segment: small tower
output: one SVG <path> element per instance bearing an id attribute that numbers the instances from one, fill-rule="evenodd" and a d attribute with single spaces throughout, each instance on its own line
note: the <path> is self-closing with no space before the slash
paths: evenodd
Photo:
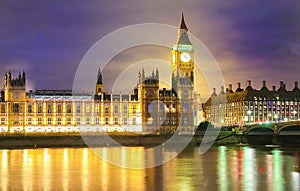
<path id="1" fill-rule="evenodd" d="M 104 86 L 102 78 L 102 73 L 100 68 L 99 67 L 97 78 L 96 89 L 95 93 L 96 91 L 96 95 L 98 95 L 103 94 L 104 90 Z"/>
<path id="2" fill-rule="evenodd" d="M 4 101 L 26 101 L 26 80 L 25 73 L 23 70 L 22 76 L 20 72 L 17 78 L 13 79 L 10 70 L 9 72 L 5 74 L 4 91 Z"/>

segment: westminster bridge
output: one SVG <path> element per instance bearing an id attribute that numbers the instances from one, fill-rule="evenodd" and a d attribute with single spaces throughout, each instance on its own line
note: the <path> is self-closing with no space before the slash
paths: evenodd
<path id="1" fill-rule="evenodd" d="M 246 140 L 250 143 L 267 144 L 300 144 L 300 121 L 288 121 L 290 122 L 270 123 L 261 123 L 243 126 L 243 136 L 248 139 Z"/>

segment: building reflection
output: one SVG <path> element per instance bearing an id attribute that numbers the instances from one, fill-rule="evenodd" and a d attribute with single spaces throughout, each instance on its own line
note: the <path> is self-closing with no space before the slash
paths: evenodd
<path id="1" fill-rule="evenodd" d="M 188 148 L 181 154 L 169 162 L 152 168 L 128 169 L 127 165 L 142 167 L 146 164 L 155 164 L 164 157 L 173 155 L 174 150 L 167 151 L 163 148 L 155 150 L 138 147 L 133 148 L 119 147 L 112 147 L 98 148 L 101 153 L 103 158 L 101 159 L 87 148 L 38 149 L 8 150 L 0 150 L 1 169 L 0 174 L 0 190 L 68 190 L 72 189 L 87 190 L 99 189 L 104 191 L 115 190 L 123 191 L 128 190 L 197 190 L 201 187 L 201 190 L 239 191 L 240 190 L 299 190 L 299 157 L 296 151 L 285 154 L 280 149 L 273 149 L 268 151 L 246 147 L 234 147 L 220 146 L 215 148 L 203 155 L 199 155 L 197 148 Z M 107 162 L 110 156 L 120 160 L 122 167 L 111 164 Z"/>

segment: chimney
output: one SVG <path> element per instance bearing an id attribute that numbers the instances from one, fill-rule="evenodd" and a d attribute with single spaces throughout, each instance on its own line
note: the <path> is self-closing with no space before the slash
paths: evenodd
<path id="1" fill-rule="evenodd" d="M 247 86 L 251 87 L 251 80 L 248 80 L 247 82 Z"/>
<path id="2" fill-rule="evenodd" d="M 266 80 L 263 80 L 263 87 L 266 87 Z"/>
<path id="3" fill-rule="evenodd" d="M 213 94 L 216 94 L 216 88 L 213 88 Z"/>
<path id="4" fill-rule="evenodd" d="M 276 86 L 272 86 L 274 92 L 275 90 L 276 92 Z"/>
<path id="5" fill-rule="evenodd" d="M 286 84 L 283 84 L 283 89 L 286 90 Z"/>
<path id="6" fill-rule="evenodd" d="M 294 83 L 294 87 L 297 88 L 298 88 L 298 81 L 295 81 Z"/>
<path id="7" fill-rule="evenodd" d="M 280 81 L 280 88 L 283 88 L 283 81 Z"/>
<path id="8" fill-rule="evenodd" d="M 221 86 L 221 91 L 224 92 L 224 86 Z"/>
<path id="9" fill-rule="evenodd" d="M 236 84 L 238 85 L 238 89 L 242 88 L 241 87 L 241 83 L 239 82 Z"/>
<path id="10" fill-rule="evenodd" d="M 229 90 L 231 93 L 232 89 L 232 84 L 229 84 Z"/>

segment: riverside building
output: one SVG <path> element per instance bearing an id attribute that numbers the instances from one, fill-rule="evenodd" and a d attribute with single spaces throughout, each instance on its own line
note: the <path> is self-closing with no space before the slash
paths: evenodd
<path id="1" fill-rule="evenodd" d="M 172 74 L 169 75 L 172 79 L 172 89 L 160 89 L 159 82 L 159 70 L 153 71 L 151 75 L 146 75 L 144 70 L 138 74 L 138 83 L 131 94 L 126 95 L 120 94 L 116 95 L 105 92 L 104 87 L 101 70 L 99 70 L 94 94 L 72 94 L 72 90 L 44 90 L 26 91 L 26 76 L 25 72 L 21 73 L 14 79 L 10 71 L 5 74 L 4 85 L 4 89 L 1 93 L 0 112 L 0 132 L 97 132 L 101 131 L 110 132 L 114 131 L 125 132 L 160 132 L 171 133 L 180 127 L 180 131 L 184 131 L 193 132 L 195 125 L 200 124 L 199 114 L 201 109 L 200 102 L 200 96 L 194 92 L 194 47 L 190 41 L 188 35 L 188 31 L 182 14 L 178 32 L 177 42 L 173 45 L 171 62 L 172 68 Z"/>
<path id="2" fill-rule="evenodd" d="M 232 84 L 229 84 L 229 87 L 225 91 L 223 86 L 218 95 L 215 88 L 213 93 L 205 104 L 203 104 L 204 115 L 207 121 L 209 121 L 213 118 L 217 119 L 225 126 L 249 124 L 254 123 L 261 123 L 291 121 L 300 119 L 300 91 L 298 87 L 298 82 L 295 82 L 293 89 L 287 91 L 285 83 L 281 81 L 278 90 L 274 85 L 271 90 L 267 88 L 266 81 L 263 81 L 261 89 L 253 89 L 250 79 L 247 82 L 247 87 L 244 89 L 241 88 L 241 83 L 237 83 L 237 87 L 235 91 L 232 88 Z"/>

